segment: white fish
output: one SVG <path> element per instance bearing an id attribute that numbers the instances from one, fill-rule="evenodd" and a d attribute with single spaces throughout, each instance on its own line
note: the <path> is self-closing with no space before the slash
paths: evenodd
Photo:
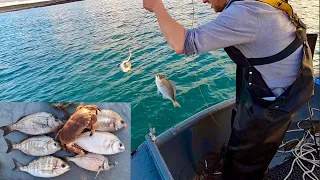
<path id="1" fill-rule="evenodd" d="M 35 113 L 27 116 L 21 117 L 16 123 L 9 125 L 0 127 L 4 132 L 3 136 L 5 136 L 11 132 L 14 131 L 19 131 L 26 134 L 33 135 L 40 135 L 49 133 L 57 131 L 60 127 L 62 127 L 63 123 L 53 115 L 49 113 L 43 112 L 38 112 L 40 113 Z"/>
<path id="2" fill-rule="evenodd" d="M 93 153 L 100 154 L 110 155 L 119 153 L 125 151 L 125 147 L 123 143 L 120 141 L 118 137 L 111 133 L 107 132 L 95 132 L 91 137 L 90 135 L 90 131 L 84 133 L 80 135 L 80 137 L 76 139 L 74 143 L 79 146 L 85 150 Z"/>
<path id="3" fill-rule="evenodd" d="M 164 99 L 168 99 L 172 101 L 175 108 L 176 107 L 181 107 L 179 103 L 176 100 L 176 89 L 175 84 L 174 82 L 169 80 L 165 78 L 166 77 L 160 74 L 156 74 L 155 77 L 155 79 L 157 87 L 157 92 L 162 94 Z"/>
<path id="4" fill-rule="evenodd" d="M 10 141 L 11 140 L 5 139 L 6 143 L 7 141 L 8 149 L 6 153 L 10 152 L 14 149 L 15 149 L 19 150 L 28 155 L 37 156 L 44 156 L 52 154 L 60 150 L 61 148 L 60 144 L 53 139 L 53 138 L 46 136 L 37 136 L 39 137 L 35 137 L 29 138 L 25 140 L 18 144 L 15 143 Z"/>
<path id="5" fill-rule="evenodd" d="M 99 131 L 112 132 L 117 131 L 123 128 L 126 128 L 127 126 L 126 122 L 125 122 L 119 114 L 113 111 L 105 109 L 104 109 L 99 112 L 98 111 L 97 122 L 97 126 L 96 130 Z M 89 130 L 91 127 L 92 126 L 88 126 Z"/>
<path id="6" fill-rule="evenodd" d="M 74 162 L 76 165 L 87 170 L 92 171 L 98 172 L 96 176 L 96 178 L 100 171 L 105 171 L 109 170 L 114 167 L 117 163 L 118 162 L 112 162 L 108 160 L 108 158 L 102 155 L 90 153 L 87 154 L 79 155 L 72 157 L 66 157 L 66 160 Z"/>
<path id="7" fill-rule="evenodd" d="M 46 157 L 39 158 L 35 160 L 34 160 L 27 165 L 25 166 L 18 162 L 17 160 L 13 159 L 15 166 L 14 171 L 23 171 L 27 172 L 32 175 L 38 177 L 48 178 L 55 177 L 61 175 L 70 170 L 70 166 L 62 160 L 58 158 L 52 156 L 48 156 Z"/>
<path id="8" fill-rule="evenodd" d="M 129 56 L 126 60 L 122 61 L 121 65 L 120 63 L 120 68 L 121 68 L 123 72 L 128 72 L 131 68 L 131 61 L 130 63 L 131 55 L 131 51 L 129 48 Z"/>

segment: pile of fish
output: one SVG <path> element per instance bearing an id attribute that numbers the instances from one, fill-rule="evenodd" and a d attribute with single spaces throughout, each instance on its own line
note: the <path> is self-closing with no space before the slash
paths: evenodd
<path id="1" fill-rule="evenodd" d="M 45 112 L 38 112 L 21 118 L 16 122 L 10 125 L 0 127 L 4 132 L 3 137 L 14 131 L 19 131 L 25 134 L 32 136 L 19 143 L 13 142 L 5 138 L 8 148 L 6 154 L 14 150 L 19 150 L 25 154 L 40 157 L 32 161 L 27 165 L 20 164 L 17 160 L 13 159 L 15 167 L 13 170 L 18 171 L 24 171 L 34 176 L 46 178 L 56 177 L 65 173 L 72 168 L 64 161 L 70 161 L 74 163 L 78 166 L 84 169 L 97 172 L 96 178 L 99 172 L 109 170 L 115 166 L 118 162 L 111 162 L 105 155 L 110 155 L 120 153 L 125 151 L 124 145 L 117 136 L 112 133 L 127 127 L 126 123 L 117 112 L 109 110 L 101 110 L 95 105 L 79 105 L 76 110 L 65 124 L 52 114 Z M 75 152 L 77 155 L 73 157 L 67 157 L 65 160 L 51 155 L 62 149 L 71 152 Z M 49 136 L 50 133 L 57 133 L 55 139 Z M 59 135 L 60 141 L 56 140 Z"/>

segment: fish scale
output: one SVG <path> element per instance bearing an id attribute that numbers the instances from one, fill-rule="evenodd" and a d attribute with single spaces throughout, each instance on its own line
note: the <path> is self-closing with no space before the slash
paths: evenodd
<path id="1" fill-rule="evenodd" d="M 171 100 L 175 108 L 176 107 L 181 107 L 179 103 L 177 102 L 176 97 L 176 89 L 175 84 L 174 82 L 169 80 L 165 78 L 166 77 L 160 74 L 156 74 L 155 79 L 156 79 L 156 83 L 158 91 L 158 93 L 160 92 L 163 96 L 163 98 Z"/>
<path id="2" fill-rule="evenodd" d="M 76 164 L 80 167 L 91 171 L 103 171 L 108 170 L 114 167 L 116 163 L 116 162 L 114 163 L 109 161 L 108 158 L 102 155 L 91 153 L 87 153 L 89 154 L 79 155 L 78 155 L 74 157 L 67 157 L 67 160 L 70 161 L 74 162 Z"/>
<path id="3" fill-rule="evenodd" d="M 82 133 L 78 139 L 76 139 L 74 143 L 79 146 L 85 150 L 93 153 L 102 154 L 108 155 L 115 154 L 125 151 L 125 148 L 123 144 L 118 137 L 111 133 L 107 132 L 96 132 L 91 136 L 90 137 L 90 132 L 84 132 L 86 133 Z"/>
<path id="4" fill-rule="evenodd" d="M 61 149 L 61 145 L 52 138 L 47 136 L 36 136 L 25 140 L 18 144 L 14 143 L 9 140 L 5 139 L 7 143 L 8 147 L 7 153 L 12 151 L 13 149 L 17 149 L 28 155 L 37 156 L 44 156 L 55 153 L 56 152 Z"/>
<path id="5" fill-rule="evenodd" d="M 60 167 L 56 167 L 59 165 L 59 161 L 61 161 L 60 164 L 65 162 L 61 160 L 52 156 L 47 156 L 49 157 L 40 158 L 31 162 L 26 166 L 22 166 L 19 168 L 22 172 L 23 171 L 27 172 L 34 176 L 41 177 L 53 177 L 57 176 L 67 171 L 67 170 L 63 172 L 59 172 L 61 173 L 59 174 L 55 171 Z"/>
<path id="6" fill-rule="evenodd" d="M 59 120 L 55 118 L 52 114 L 44 112 L 38 112 L 40 113 L 35 113 L 21 118 L 16 122 L 13 124 L 5 126 L 0 127 L 0 129 L 4 130 L 4 136 L 8 134 L 13 131 L 19 131 L 23 133 L 33 135 L 37 135 L 49 133 L 55 131 L 61 126 L 64 124 Z"/>

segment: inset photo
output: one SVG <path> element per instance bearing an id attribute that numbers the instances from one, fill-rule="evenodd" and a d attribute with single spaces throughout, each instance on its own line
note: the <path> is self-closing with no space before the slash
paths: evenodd
<path id="1" fill-rule="evenodd" d="M 44 178 L 67 180 L 74 179 L 84 180 L 95 179 L 106 179 L 128 180 L 130 179 L 131 113 L 131 108 L 130 103 L 90 103 L 68 102 L 0 102 L 0 179 L 16 180 L 19 179 L 28 180 Z"/>

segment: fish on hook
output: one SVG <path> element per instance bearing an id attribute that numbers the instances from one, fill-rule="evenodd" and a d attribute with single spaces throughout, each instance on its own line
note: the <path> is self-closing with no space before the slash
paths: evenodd
<path id="1" fill-rule="evenodd" d="M 155 77 L 155 79 L 157 87 L 157 93 L 160 94 L 160 93 L 162 94 L 164 99 L 168 99 L 172 101 L 174 107 L 178 107 L 181 108 L 180 104 L 177 102 L 176 97 L 176 87 L 174 82 L 170 80 L 167 79 L 164 75 L 160 74 L 156 74 Z"/>
<path id="2" fill-rule="evenodd" d="M 128 72 L 131 68 L 131 61 L 130 63 L 131 55 L 131 49 L 129 49 L 129 56 L 126 60 L 122 61 L 121 65 L 120 63 L 120 68 L 121 68 L 123 72 Z"/>

